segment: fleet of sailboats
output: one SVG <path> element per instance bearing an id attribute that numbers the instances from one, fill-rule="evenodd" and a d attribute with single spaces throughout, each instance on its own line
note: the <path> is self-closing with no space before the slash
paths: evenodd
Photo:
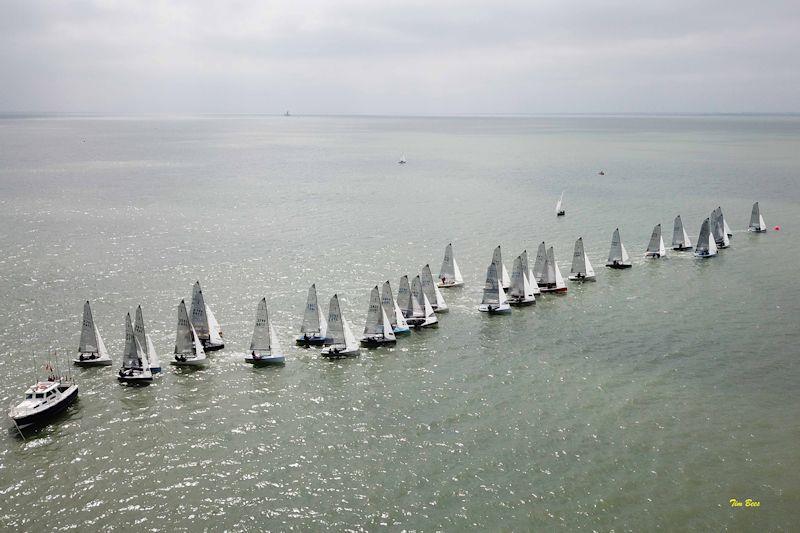
<path id="1" fill-rule="evenodd" d="M 582 236 L 576 240 L 574 248 L 572 265 L 568 279 L 572 281 L 595 281 L 596 277 L 595 272 L 585 252 Z"/>
<path id="2" fill-rule="evenodd" d="M 677 251 L 682 251 L 691 250 L 693 246 L 691 241 L 683 225 L 682 220 L 680 215 L 677 215 L 674 221 L 672 248 Z"/>
<path id="3" fill-rule="evenodd" d="M 611 268 L 618 269 L 630 268 L 632 265 L 630 258 L 626 249 L 621 240 L 618 227 L 614 232 L 612 236 L 611 246 L 606 266 Z"/>
<path id="4" fill-rule="evenodd" d="M 654 227 L 645 255 L 646 258 L 652 258 L 654 259 L 666 257 L 666 251 L 662 233 L 661 224 L 659 223 Z"/>

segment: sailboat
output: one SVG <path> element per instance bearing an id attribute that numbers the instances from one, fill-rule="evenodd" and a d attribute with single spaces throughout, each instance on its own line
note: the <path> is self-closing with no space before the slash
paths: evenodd
<path id="1" fill-rule="evenodd" d="M 427 263 L 423 268 L 421 274 L 421 280 L 422 288 L 430 303 L 435 312 L 440 313 L 450 311 L 439 288 L 434 282 L 430 268 L 430 267 Z"/>
<path id="2" fill-rule="evenodd" d="M 141 307 L 142 306 L 137 306 L 134 324 L 134 334 L 136 339 L 146 354 L 151 373 L 154 374 L 161 372 L 161 364 L 150 335 L 146 334 Z"/>
<path id="3" fill-rule="evenodd" d="M 23 401 L 16 405 L 11 407 L 8 414 L 19 431 L 21 427 L 44 423 L 65 410 L 74 402 L 78 395 L 78 386 L 69 376 L 59 375 L 54 365 L 48 361 L 43 367 L 50 372 L 45 381 L 37 381 L 25 391 Z"/>
<path id="4" fill-rule="evenodd" d="M 320 346 L 326 344 L 328 325 L 318 304 L 317 293 L 315 284 L 312 284 L 308 291 L 307 302 L 305 308 L 303 322 L 300 330 L 300 334 L 296 339 L 296 344 L 304 346 Z"/>
<path id="5" fill-rule="evenodd" d="M 682 220 L 680 215 L 677 215 L 674 221 L 674 226 L 672 244 L 673 250 L 682 251 L 691 250 L 693 246 L 691 241 L 683 225 Z"/>
<path id="6" fill-rule="evenodd" d="M 525 249 L 520 256 L 522 263 L 522 267 L 523 271 L 527 277 L 532 292 L 535 296 L 541 294 L 538 282 L 535 278 L 531 269 L 529 265 L 529 261 L 527 252 Z"/>
<path id="7" fill-rule="evenodd" d="M 495 263 L 492 261 L 487 270 L 486 279 L 483 291 L 483 295 L 481 303 L 478 307 L 478 311 L 494 314 L 505 314 L 511 312 L 511 308 L 507 300 L 507 296 L 502 288 Z"/>
<path id="8" fill-rule="evenodd" d="M 204 366 L 207 361 L 206 355 L 201 342 L 189 318 L 186 308 L 184 300 L 181 300 L 178 309 L 178 319 L 174 352 L 174 358 L 170 363 L 176 366 Z"/>
<path id="9" fill-rule="evenodd" d="M 222 332 L 216 319 L 204 299 L 204 296 L 198 280 L 193 287 L 191 306 L 190 311 L 191 321 L 197 335 L 201 341 L 205 352 L 220 350 L 225 347 L 222 338 Z"/>
<path id="10" fill-rule="evenodd" d="M 556 215 L 559 216 L 563 216 L 565 215 L 565 211 L 563 203 L 563 197 L 564 193 L 563 190 L 558 201 L 556 205 Z"/>
<path id="11" fill-rule="evenodd" d="M 760 212 L 759 202 L 755 202 L 752 208 L 750 221 L 748 231 L 758 233 L 762 233 L 768 231 L 763 217 Z"/>
<path id="12" fill-rule="evenodd" d="M 666 257 L 666 252 L 662 232 L 661 224 L 659 223 L 654 227 L 645 255 L 646 258 L 654 258 L 654 259 Z"/>
<path id="13" fill-rule="evenodd" d="M 285 357 L 282 351 L 276 334 L 268 315 L 266 299 L 262 298 L 258 304 L 253 332 L 250 345 L 250 351 L 245 357 L 244 362 L 258 366 L 265 365 L 280 365 L 285 363 Z"/>
<path id="14" fill-rule="evenodd" d="M 502 261 L 501 248 L 499 244 L 495 249 L 493 253 L 493 257 L 492 261 L 495 265 L 497 271 L 500 275 L 502 289 L 507 290 L 510 286 L 510 278 L 507 270 L 505 266 Z"/>
<path id="15" fill-rule="evenodd" d="M 367 347 L 375 347 L 392 344 L 396 344 L 396 337 L 394 333 L 389 319 L 384 310 L 377 285 L 371 290 L 367 317 L 361 344 Z"/>
<path id="16" fill-rule="evenodd" d="M 407 274 L 401 277 L 398 290 L 397 303 L 408 326 L 414 327 L 424 322 L 424 310 L 419 304 L 417 299 L 412 296 Z"/>
<path id="17" fill-rule="evenodd" d="M 381 296 L 381 302 L 383 309 L 387 316 L 393 331 L 394 335 L 410 333 L 410 329 L 400 308 L 395 300 L 390 286 L 390 282 L 386 280 L 382 287 Z"/>
<path id="18" fill-rule="evenodd" d="M 716 242 L 710 228 L 711 224 L 710 218 L 706 218 L 702 224 L 694 254 L 698 257 L 705 258 L 712 257 L 718 254 Z"/>
<path id="19" fill-rule="evenodd" d="M 131 320 L 130 313 L 127 313 L 125 323 L 125 346 L 122 359 L 122 367 L 119 372 L 117 378 L 120 382 L 124 383 L 140 385 L 149 385 L 153 380 L 153 376 L 150 368 L 150 364 L 147 358 L 147 354 L 134 333 L 134 329 Z"/>
<path id="20" fill-rule="evenodd" d="M 443 261 L 440 270 L 439 278 L 437 285 L 441 288 L 445 288 L 461 286 L 463 285 L 463 280 L 461 272 L 454 257 L 452 249 L 452 245 L 451 243 L 446 246 Z"/>
<path id="21" fill-rule="evenodd" d="M 398 164 L 405 164 L 408 162 L 403 154 L 398 162 Z"/>
<path id="22" fill-rule="evenodd" d="M 630 258 L 624 245 L 621 240 L 618 227 L 614 232 L 612 238 L 611 246 L 608 259 L 606 266 L 611 268 L 618 269 L 630 268 L 632 265 Z"/>
<path id="23" fill-rule="evenodd" d="M 554 256 L 554 250 L 553 246 L 550 246 L 547 251 L 545 265 L 542 282 L 540 285 L 540 289 L 543 293 L 550 292 L 563 293 L 567 292 L 567 287 Z"/>
<path id="24" fill-rule="evenodd" d="M 523 263 L 521 254 L 515 259 L 512 267 L 511 284 L 508 294 L 508 303 L 511 305 L 530 305 L 535 303 L 535 296 L 532 290 L 530 282 Z"/>
<path id="25" fill-rule="evenodd" d="M 422 287 L 422 283 L 419 274 L 412 282 L 410 291 L 413 302 L 412 304 L 415 318 L 421 317 L 422 321 L 417 320 L 415 324 L 408 323 L 413 327 L 418 327 L 422 328 L 433 327 L 438 327 L 438 319 L 435 315 L 433 308 Z"/>
<path id="26" fill-rule="evenodd" d="M 329 303 L 328 321 L 328 329 L 326 342 L 329 346 L 322 350 L 321 355 L 327 358 L 338 358 L 356 356 L 360 353 L 358 342 L 352 332 L 349 325 L 342 315 L 338 295 L 334 294 Z"/>
<path id="27" fill-rule="evenodd" d="M 544 277 L 544 272 L 547 258 L 546 245 L 543 240 L 538 247 L 532 273 L 536 283 L 540 286 L 542 285 Z"/>
<path id="28" fill-rule="evenodd" d="M 568 277 L 569 281 L 596 281 L 595 273 L 589 260 L 585 253 L 582 237 L 579 237 L 576 241 L 574 248 L 573 259 L 570 273 Z"/>
<path id="29" fill-rule="evenodd" d="M 84 367 L 93 366 L 107 366 L 113 364 L 94 321 L 89 301 L 86 301 L 84 305 L 81 335 L 79 343 L 79 356 L 73 360 L 75 365 Z"/>
<path id="30" fill-rule="evenodd" d="M 709 218 L 710 222 L 710 228 L 716 244 L 719 249 L 729 248 L 730 242 L 728 232 L 726 229 L 726 225 L 720 206 L 714 210 Z"/>

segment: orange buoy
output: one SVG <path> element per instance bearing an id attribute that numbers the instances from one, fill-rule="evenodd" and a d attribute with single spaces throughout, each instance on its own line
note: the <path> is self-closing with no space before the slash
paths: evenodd
<path id="1" fill-rule="evenodd" d="M 776 231 L 780 231 L 781 229 L 781 227 L 779 226 L 775 226 L 774 229 Z"/>

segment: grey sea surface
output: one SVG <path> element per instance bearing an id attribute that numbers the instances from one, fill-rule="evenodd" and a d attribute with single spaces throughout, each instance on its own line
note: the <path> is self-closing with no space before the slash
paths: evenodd
<path id="1" fill-rule="evenodd" d="M 800 353 L 800 282 L 797 276 L 800 218 L 800 116 L 444 118 L 330 117 L 36 117 L 0 118 L 0 405 L 17 403 L 50 349 L 63 361 L 76 355 L 83 301 L 90 300 L 99 329 L 115 361 L 114 367 L 72 370 L 80 386 L 79 401 L 54 423 L 20 438 L 7 418 L 0 440 L 0 514 L 4 528 L 20 530 L 422 530 L 653 531 L 790 530 L 800 524 Z M 436 275 L 449 241 L 465 277 L 465 287 L 442 291 L 451 311 L 440 316 L 440 327 L 403 337 L 393 349 L 364 350 L 359 358 L 330 363 L 315 350 L 294 347 L 309 284 L 317 283 L 322 307 L 337 292 L 344 313 L 360 334 L 372 286 L 430 266 Z M 534 257 L 540 241 L 551 243 L 565 278 L 579 235 L 597 272 L 597 283 L 570 284 L 567 295 L 542 295 L 535 305 L 498 318 L 477 312 L 485 271 L 499 243 L 508 269 L 524 248 Z M 223 330 L 227 348 L 211 354 L 208 368 L 190 373 L 169 367 L 179 304 L 197 279 Z M 654 224 L 662 223 L 669 247 L 673 218 L 680 214 L 693 240 L 704 218 L 719 204 L 734 234 L 731 247 L 709 261 L 669 250 L 666 260 L 645 261 L 643 255 Z M 150 388 L 123 387 L 114 380 L 123 347 L 125 314 L 140 305 L 165 369 Z M 288 361 L 284 367 L 255 369 L 244 363 L 258 301 L 265 296 Z M 616 227 L 635 263 L 627 272 L 603 267 Z M 759 199 L 770 232 L 757 235 L 746 232 L 752 203 Z M 554 205 L 563 189 L 567 215 L 556 219 Z M 732 499 L 760 501 L 760 507 L 731 508 Z"/>

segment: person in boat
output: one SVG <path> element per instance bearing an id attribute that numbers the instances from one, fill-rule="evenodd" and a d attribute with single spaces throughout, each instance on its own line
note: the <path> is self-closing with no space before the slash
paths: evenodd
<path id="1" fill-rule="evenodd" d="M 176 359 L 181 362 L 185 362 L 186 360 L 186 356 L 182 354 L 180 354 L 176 356 Z"/>
<path id="2" fill-rule="evenodd" d="M 581 279 L 585 277 L 583 273 L 579 273 L 575 275 L 576 279 Z"/>
<path id="3" fill-rule="evenodd" d="M 612 264 L 614 265 L 612 266 L 619 266 L 619 261 L 615 259 Z"/>
<path id="4" fill-rule="evenodd" d="M 303 344 L 306 348 L 310 347 L 309 337 L 307 333 L 304 333 L 303 338 Z"/>

